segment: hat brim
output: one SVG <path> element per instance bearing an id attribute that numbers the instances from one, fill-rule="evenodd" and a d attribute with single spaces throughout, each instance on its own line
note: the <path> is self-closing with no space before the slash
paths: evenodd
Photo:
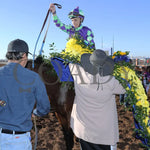
<path id="1" fill-rule="evenodd" d="M 20 52 L 27 53 L 31 55 L 33 54 L 31 53 L 28 51 L 29 52 L 22 51 L 10 50 L 6 51 L 12 53 Z"/>
<path id="2" fill-rule="evenodd" d="M 99 70 L 100 75 L 104 76 L 113 75 L 114 66 L 114 62 L 108 55 L 105 63 L 102 67 L 103 70 Z"/>
<path id="3" fill-rule="evenodd" d="M 32 53 L 28 52 L 28 54 L 32 55 Z"/>
<path id="4" fill-rule="evenodd" d="M 98 73 L 102 76 L 106 76 L 111 75 L 113 74 L 114 66 L 114 62 L 108 55 L 107 58 L 105 61 L 104 65 L 99 69 L 95 66 L 92 64 L 91 65 L 90 58 L 91 54 L 84 53 L 86 54 L 81 55 L 81 65 L 84 69 L 84 70 L 90 74 L 95 75 Z"/>
<path id="5" fill-rule="evenodd" d="M 91 54 L 87 53 L 83 54 L 81 56 L 81 65 L 84 69 L 85 71 L 93 75 L 96 75 L 98 73 L 98 69 L 94 66 L 91 64 L 90 59 Z"/>

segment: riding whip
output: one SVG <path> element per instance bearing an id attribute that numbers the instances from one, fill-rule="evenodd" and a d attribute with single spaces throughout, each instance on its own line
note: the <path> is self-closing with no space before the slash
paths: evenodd
<path id="1" fill-rule="evenodd" d="M 40 38 L 42 32 L 44 28 L 48 18 L 49 14 L 51 14 L 50 10 L 48 9 L 46 16 L 44 21 L 40 32 L 36 41 L 36 42 L 33 55 L 32 68 L 34 68 L 34 66 L 35 54 L 38 42 Z M 43 54 L 42 53 L 43 48 L 45 43 L 45 41 L 48 31 L 50 23 L 50 18 L 49 16 L 49 20 L 46 32 L 45 33 L 45 34 L 42 44 L 39 55 Z M 59 4 L 55 3 L 53 4 L 55 5 L 60 9 L 63 7 Z"/>

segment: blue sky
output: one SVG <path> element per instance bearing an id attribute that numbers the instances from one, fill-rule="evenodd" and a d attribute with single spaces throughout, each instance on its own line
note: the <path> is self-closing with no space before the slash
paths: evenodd
<path id="1" fill-rule="evenodd" d="M 114 46 L 114 51 L 120 50 L 123 51 L 130 51 L 130 56 L 141 56 L 150 57 L 150 0 L 90 0 L 25 0 L 1 0 L 0 3 L 0 59 L 4 59 L 7 48 L 8 43 L 12 40 L 19 38 L 24 40 L 28 43 L 29 47 L 31 53 L 33 53 L 36 41 L 38 36 L 50 4 L 55 2 L 62 5 L 62 9 L 57 9 L 57 14 L 62 22 L 69 25 L 71 22 L 67 15 L 74 8 L 78 6 L 82 9 L 85 15 L 85 19 L 82 25 L 90 27 L 94 34 L 94 38 L 97 50 L 99 48 L 106 50 Z M 50 26 L 44 47 L 44 55 L 49 56 L 50 51 L 49 48 L 49 44 L 54 43 L 59 52 L 64 49 L 67 41 L 68 35 L 55 26 L 51 18 Z M 42 33 L 39 41 L 37 46 L 36 55 L 38 55 L 42 42 L 46 28 L 46 26 Z"/>

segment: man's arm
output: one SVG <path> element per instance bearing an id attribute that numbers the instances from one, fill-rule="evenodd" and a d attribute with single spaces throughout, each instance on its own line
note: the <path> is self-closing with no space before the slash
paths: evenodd
<path id="1" fill-rule="evenodd" d="M 50 111 L 50 103 L 47 93 L 46 89 L 44 84 L 40 78 L 39 75 L 37 77 L 35 91 L 36 103 L 37 101 L 36 106 L 36 107 L 33 112 L 33 113 L 38 116 L 43 116 L 49 113 Z"/>

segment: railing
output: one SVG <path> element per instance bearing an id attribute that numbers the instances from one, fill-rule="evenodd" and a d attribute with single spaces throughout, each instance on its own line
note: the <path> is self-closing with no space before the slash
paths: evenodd
<path id="1" fill-rule="evenodd" d="M 146 58 L 144 59 L 132 59 L 132 61 L 133 65 L 138 66 L 150 66 L 150 58 Z"/>
<path id="2" fill-rule="evenodd" d="M 0 67 L 6 65 L 7 64 L 7 60 L 0 60 Z"/>

